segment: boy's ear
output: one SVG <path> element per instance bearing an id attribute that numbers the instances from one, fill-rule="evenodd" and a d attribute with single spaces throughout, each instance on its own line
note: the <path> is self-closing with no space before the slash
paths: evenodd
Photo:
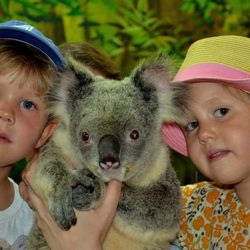
<path id="1" fill-rule="evenodd" d="M 58 121 L 57 119 L 54 119 L 49 122 L 48 122 L 43 131 L 35 147 L 35 149 L 37 149 L 44 145 L 45 143 L 52 134 L 56 127 L 57 127 Z"/>

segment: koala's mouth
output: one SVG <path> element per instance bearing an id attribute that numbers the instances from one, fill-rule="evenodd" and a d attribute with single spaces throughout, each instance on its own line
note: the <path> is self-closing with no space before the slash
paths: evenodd
<path id="1" fill-rule="evenodd" d="M 106 168 L 98 167 L 97 170 L 97 174 L 103 181 L 107 182 L 113 179 L 121 181 L 125 181 L 127 180 L 129 175 L 131 174 L 132 170 L 133 169 L 132 164 L 128 164 L 125 166 L 120 166 L 116 168 Z"/>
<path id="2" fill-rule="evenodd" d="M 120 164 L 121 163 L 117 160 L 113 160 L 115 159 L 112 157 L 106 157 L 105 161 L 100 161 L 99 165 L 101 169 L 106 170 L 115 170 L 119 168 Z"/>

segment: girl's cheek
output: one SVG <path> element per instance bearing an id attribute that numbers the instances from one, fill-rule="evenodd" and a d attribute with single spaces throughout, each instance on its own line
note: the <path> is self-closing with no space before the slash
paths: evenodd
<path id="1" fill-rule="evenodd" d="M 194 139 L 189 136 L 186 136 L 186 143 L 188 152 L 192 152 L 194 149 Z"/>

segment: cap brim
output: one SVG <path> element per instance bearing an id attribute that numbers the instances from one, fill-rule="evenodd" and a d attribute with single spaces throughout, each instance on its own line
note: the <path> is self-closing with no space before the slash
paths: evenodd
<path id="1" fill-rule="evenodd" d="M 40 51 L 46 56 L 47 56 L 52 63 L 58 70 L 62 70 L 65 67 L 64 60 L 61 54 L 57 52 L 56 46 L 46 41 L 47 40 L 40 37 L 40 36 L 33 33 L 28 30 L 22 29 L 17 26 L 11 26 L 5 25 L 0 27 L 0 39 L 9 39 L 18 41 L 29 45 L 32 46 Z"/>

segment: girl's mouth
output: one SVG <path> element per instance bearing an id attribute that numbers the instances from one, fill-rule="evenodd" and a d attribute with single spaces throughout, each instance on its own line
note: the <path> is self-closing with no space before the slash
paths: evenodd
<path id="1" fill-rule="evenodd" d="M 219 150 L 211 152 L 208 154 L 208 159 L 210 162 L 218 160 L 222 158 L 227 155 L 230 151 L 228 150 Z"/>

